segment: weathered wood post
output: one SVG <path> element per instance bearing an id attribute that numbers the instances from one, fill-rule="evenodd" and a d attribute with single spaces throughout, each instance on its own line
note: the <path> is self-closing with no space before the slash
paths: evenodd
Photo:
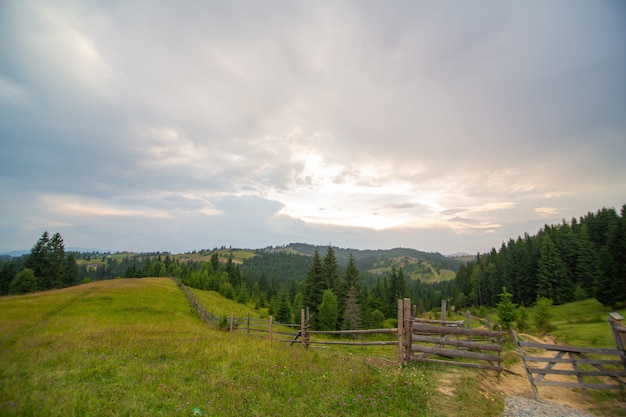
<path id="1" fill-rule="evenodd" d="M 397 324 L 398 346 L 398 359 L 400 363 L 404 363 L 405 356 L 404 347 L 404 315 L 403 300 L 398 298 L 398 308 L 397 312 L 398 316 Z"/>
<path id="2" fill-rule="evenodd" d="M 250 312 L 248 312 L 247 317 L 247 334 L 251 333 L 250 332 L 250 322 L 251 316 Z"/>
<path id="3" fill-rule="evenodd" d="M 468 310 L 466 311 L 467 329 L 471 329 L 471 320 L 470 311 Z"/>
<path id="4" fill-rule="evenodd" d="M 272 335 L 273 329 L 273 317 L 271 314 L 269 317 L 269 336 L 269 341 L 271 342 L 273 337 L 273 333 Z"/>
<path id="5" fill-rule="evenodd" d="M 301 344 L 306 350 L 307 346 L 305 336 L 306 318 L 305 309 L 303 308 L 300 313 L 300 319 L 301 323 L 300 328 Z"/>
<path id="6" fill-rule="evenodd" d="M 411 357 L 412 329 L 411 304 L 410 298 L 406 298 L 403 300 L 404 318 L 404 322 L 403 329 L 405 345 L 404 348 L 405 354 L 404 359 L 404 363 L 408 365 L 410 362 Z"/>
<path id="7" fill-rule="evenodd" d="M 447 300 L 443 299 L 442 298 L 441 305 L 441 321 L 446 321 L 446 314 L 447 304 Z"/>
<path id="8" fill-rule="evenodd" d="M 232 333 L 234 328 L 234 312 L 231 313 L 230 326 L 230 333 Z"/>
<path id="9" fill-rule="evenodd" d="M 626 341 L 626 334 L 623 329 L 623 318 L 620 314 L 616 312 L 609 313 L 609 320 L 614 336 L 616 344 L 618 350 L 625 351 Z"/>
<path id="10" fill-rule="evenodd" d="M 311 336 L 310 334 L 311 322 L 312 318 L 310 313 L 310 309 L 307 305 L 306 310 L 306 316 L 305 333 L 306 347 L 307 349 L 310 345 L 310 340 Z"/>

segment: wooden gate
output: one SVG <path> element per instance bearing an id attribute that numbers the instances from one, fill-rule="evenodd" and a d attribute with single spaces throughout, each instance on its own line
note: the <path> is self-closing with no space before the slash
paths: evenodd
<path id="1" fill-rule="evenodd" d="M 513 332 L 535 398 L 539 398 L 537 386 L 548 386 L 581 388 L 586 396 L 588 389 L 620 389 L 623 395 L 626 388 L 626 360 L 624 348 L 624 335 L 626 335 L 626 329 L 621 323 L 622 317 L 615 313 L 611 313 L 610 323 L 614 334 L 617 347 L 616 349 L 606 349 L 545 344 L 523 341 Z M 538 355 L 545 352 L 555 352 L 554 356 L 543 357 Z"/>
<path id="2" fill-rule="evenodd" d="M 399 329 L 399 344 L 404 347 L 404 362 L 414 361 L 427 362 L 491 370 L 502 371 L 502 360 L 501 355 L 503 343 L 503 334 L 500 326 L 497 332 L 489 329 L 465 329 L 463 321 L 427 320 L 407 317 L 407 310 L 404 303 L 410 303 L 410 299 L 402 300 L 404 318 L 401 333 Z"/>

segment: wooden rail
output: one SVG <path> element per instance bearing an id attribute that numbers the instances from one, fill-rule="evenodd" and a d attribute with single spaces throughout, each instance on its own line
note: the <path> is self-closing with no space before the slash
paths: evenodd
<path id="1" fill-rule="evenodd" d="M 501 356 L 503 339 L 501 327 L 498 331 L 483 329 L 464 329 L 464 321 L 445 321 L 445 304 L 442 302 L 442 320 L 433 320 L 414 318 L 410 316 L 410 298 L 398 301 L 399 324 L 398 329 L 399 349 L 404 351 L 398 354 L 405 364 L 413 361 L 428 362 L 489 370 L 502 371 L 502 360 Z"/>
<path id="2" fill-rule="evenodd" d="M 626 387 L 626 360 L 624 350 L 619 338 L 623 326 L 616 325 L 612 320 L 611 325 L 616 336 L 617 349 L 582 347 L 538 343 L 522 341 L 514 331 L 514 338 L 524 365 L 535 398 L 539 398 L 537 386 L 545 386 L 579 388 L 587 395 L 587 389 L 619 389 L 623 393 Z M 555 352 L 554 356 L 545 357 L 527 353 L 529 349 Z M 548 376 L 559 376 L 558 380 L 548 380 Z"/>

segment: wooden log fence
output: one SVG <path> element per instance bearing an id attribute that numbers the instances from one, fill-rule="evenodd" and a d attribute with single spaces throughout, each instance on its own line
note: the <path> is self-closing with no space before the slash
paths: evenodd
<path id="1" fill-rule="evenodd" d="M 535 398 L 539 400 L 538 386 L 580 388 L 586 396 L 588 389 L 610 390 L 619 389 L 624 397 L 626 386 L 626 354 L 624 348 L 624 336 L 626 336 L 626 328 L 622 324 L 622 319 L 620 315 L 612 312 L 609 321 L 616 340 L 616 349 L 610 349 L 547 344 L 523 341 L 513 332 L 514 338 L 524 365 Z M 537 351 L 554 352 L 554 356 L 540 356 Z M 558 378 L 548 380 L 547 377 Z"/>
<path id="2" fill-rule="evenodd" d="M 464 320 L 456 321 L 446 321 L 446 303 L 442 303 L 441 320 L 436 320 L 412 318 L 406 314 L 410 311 L 410 298 L 398 301 L 398 308 L 399 316 L 402 315 L 402 327 L 398 327 L 399 346 L 404 350 L 404 354 L 399 354 L 405 364 L 413 361 L 434 363 L 490 370 L 501 372 L 503 368 L 501 355 L 503 344 L 503 335 L 501 327 L 496 331 L 489 329 L 475 329 L 465 328 Z"/>
<path id="3" fill-rule="evenodd" d="M 301 310 L 300 324 L 279 323 L 271 316 L 267 319 L 254 318 L 249 314 L 245 317 L 236 318 L 233 312 L 230 317 L 216 316 L 199 303 L 195 294 L 176 278 L 172 277 L 203 321 L 216 327 L 223 323 L 230 332 L 245 332 L 248 336 L 266 338 L 273 341 L 295 344 L 299 343 L 306 349 L 313 345 L 328 346 L 336 345 L 353 346 L 398 346 L 398 361 L 407 364 L 411 361 L 421 361 L 436 362 L 461 366 L 500 370 L 502 332 L 472 329 L 464 329 L 464 321 L 446 321 L 446 303 L 442 303 L 442 320 L 415 319 L 410 299 L 398 299 L 398 328 L 351 330 L 315 331 L 310 329 L 312 316 L 307 308 Z M 364 336 L 376 334 L 385 335 L 397 335 L 391 340 L 362 340 Z M 428 358 L 427 354 L 447 358 L 457 358 L 453 361 Z M 467 360 L 489 361 L 492 365 L 471 363 Z M 490 343 L 476 341 L 479 336 L 491 341 Z M 459 336 L 464 336 L 466 340 L 458 340 Z M 483 353 L 483 351 L 496 352 L 496 354 Z M 423 343 L 433 344 L 433 347 L 423 345 Z M 453 340 L 450 336 L 457 336 L 457 340 Z M 347 336 L 351 339 L 339 339 Z"/>

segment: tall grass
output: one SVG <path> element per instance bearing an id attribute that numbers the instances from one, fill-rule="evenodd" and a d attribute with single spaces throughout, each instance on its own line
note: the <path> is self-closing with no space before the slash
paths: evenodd
<path id="1" fill-rule="evenodd" d="M 91 283 L 67 289 L 25 296 L 0 298 L 0 414 L 27 416 L 51 415 L 72 416 L 189 416 L 200 411 L 205 415 L 235 416 L 308 415 L 330 416 L 343 415 L 429 415 L 436 381 L 432 372 L 413 367 L 382 366 L 369 358 L 346 354 L 339 350 L 301 348 L 209 329 L 192 311 L 185 297 L 171 280 L 162 279 L 123 279 Z"/>
<path id="2" fill-rule="evenodd" d="M 550 312 L 552 317 L 551 322 L 553 329 L 550 333 L 558 338 L 558 340 L 576 346 L 588 346 L 602 348 L 616 348 L 614 337 L 609 322 L 609 313 L 616 310 L 601 305 L 596 299 L 587 299 L 586 300 L 578 301 L 551 307 Z M 626 309 L 622 308 L 616 311 L 626 318 Z M 534 307 L 528 309 L 531 316 L 534 314 Z"/>

